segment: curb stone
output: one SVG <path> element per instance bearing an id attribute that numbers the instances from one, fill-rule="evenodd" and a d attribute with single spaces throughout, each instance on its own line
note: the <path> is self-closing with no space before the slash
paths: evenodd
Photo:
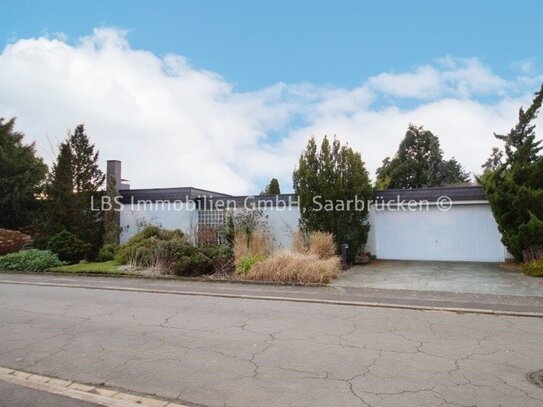
<path id="1" fill-rule="evenodd" d="M 99 386 L 90 385 L 22 371 L 0 366 L 0 380 L 21 386 L 74 399 L 88 402 L 107 407 L 189 407 L 178 403 L 145 395 L 135 394 Z"/>

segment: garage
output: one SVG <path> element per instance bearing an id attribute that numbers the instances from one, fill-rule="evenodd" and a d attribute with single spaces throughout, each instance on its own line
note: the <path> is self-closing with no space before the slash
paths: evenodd
<path id="1" fill-rule="evenodd" d="M 458 187 L 456 188 L 426 188 L 410 190 L 389 190 L 376 193 L 376 201 L 372 209 L 371 220 L 373 229 L 374 249 L 376 257 L 380 259 L 403 260 L 494 262 L 504 262 L 506 255 L 506 250 L 502 243 L 500 234 L 489 204 L 484 195 L 484 191 L 479 187 Z"/>

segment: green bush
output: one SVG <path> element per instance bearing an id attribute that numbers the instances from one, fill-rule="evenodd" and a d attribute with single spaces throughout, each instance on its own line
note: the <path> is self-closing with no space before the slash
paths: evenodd
<path id="1" fill-rule="evenodd" d="M 64 265 L 65 263 L 59 260 L 58 256 L 52 252 L 47 250 L 29 249 L 31 250 L 25 250 L 10 254 L 0 257 L 0 270 L 17 271 L 28 271 L 41 272 L 49 268 Z"/>
<path id="2" fill-rule="evenodd" d="M 219 270 L 225 272 L 232 271 L 234 258 L 233 252 L 233 248 L 228 244 L 222 245 L 198 245 L 198 249 L 206 256 L 211 259 L 213 266 L 214 272 Z"/>
<path id="3" fill-rule="evenodd" d="M 211 274 L 217 271 L 229 271 L 229 265 L 233 263 L 233 258 L 232 249 L 227 245 L 212 245 L 206 244 L 197 246 L 189 245 L 192 247 L 177 251 L 177 257 L 174 266 L 174 274 L 182 276 L 194 276 Z"/>
<path id="4" fill-rule="evenodd" d="M 168 241 L 176 239 L 181 239 L 185 240 L 183 232 L 177 229 L 173 230 L 162 229 L 162 228 L 155 226 L 147 226 L 141 231 L 128 240 L 129 241 L 120 246 L 115 256 L 116 261 L 121 264 L 126 264 L 130 262 L 134 262 L 137 263 L 145 259 L 139 259 L 141 256 L 146 257 L 150 249 L 156 246 L 156 241 Z"/>
<path id="5" fill-rule="evenodd" d="M 266 256 L 256 255 L 249 255 L 251 256 L 246 256 L 240 259 L 236 272 L 239 274 L 247 274 L 253 265 L 264 260 Z"/>
<path id="6" fill-rule="evenodd" d="M 115 256 L 119 249 L 119 245 L 111 243 L 107 244 L 105 244 L 100 250 L 98 256 L 98 261 L 100 262 L 104 262 L 113 260 Z"/>
<path id="7" fill-rule="evenodd" d="M 543 277 L 543 259 L 539 259 L 539 260 L 532 261 L 524 263 L 521 265 L 521 269 L 523 273 L 534 277 Z"/>
<path id="8" fill-rule="evenodd" d="M 84 242 L 75 235 L 65 230 L 63 230 L 49 239 L 48 248 L 56 254 L 57 254 L 60 260 L 70 264 L 74 264 L 86 258 L 92 245 Z"/>
<path id="9" fill-rule="evenodd" d="M 232 258 L 232 250 L 229 246 L 205 245 L 194 246 L 180 230 L 168 230 L 153 226 L 148 226 L 130 239 L 127 243 L 121 246 L 115 256 L 115 260 L 121 264 L 129 264 L 143 268 L 152 268 L 167 274 L 174 274 L 182 276 L 195 276 L 212 273 L 217 270 L 222 270 L 228 265 Z"/>

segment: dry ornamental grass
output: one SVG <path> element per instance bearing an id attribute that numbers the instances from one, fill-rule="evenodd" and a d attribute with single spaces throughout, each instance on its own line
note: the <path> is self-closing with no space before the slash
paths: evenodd
<path id="1" fill-rule="evenodd" d="M 333 237 L 332 233 L 322 232 L 311 232 L 309 235 L 309 252 L 317 256 L 322 259 L 327 259 L 335 256 L 336 252 L 336 248 Z"/>
<path id="2" fill-rule="evenodd" d="M 242 258 L 249 256 L 269 256 L 272 252 L 272 247 L 268 236 L 264 231 L 256 230 L 249 235 L 243 231 L 236 232 L 234 239 L 234 249 L 233 247 L 235 262 L 237 267 Z"/>
<path id="3" fill-rule="evenodd" d="M 341 272 L 341 268 L 340 259 L 336 256 L 326 259 L 322 259 L 314 254 L 306 254 L 287 252 L 278 252 L 270 257 L 253 265 L 245 277 L 250 280 L 269 281 L 291 282 L 308 283 L 328 283 L 333 279 L 338 277 Z"/>
<path id="4" fill-rule="evenodd" d="M 295 254 L 296 253 L 306 254 L 308 250 L 307 244 L 303 234 L 300 230 L 296 230 L 294 233 L 292 241 L 292 250 Z"/>

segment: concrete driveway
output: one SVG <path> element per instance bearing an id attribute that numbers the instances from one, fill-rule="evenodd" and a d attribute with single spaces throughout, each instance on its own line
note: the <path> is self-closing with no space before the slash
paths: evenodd
<path id="1" fill-rule="evenodd" d="M 481 263 L 394 261 L 374 260 L 370 264 L 353 267 L 332 283 L 333 286 L 342 287 L 357 287 L 387 289 L 399 289 L 421 291 L 435 291 L 486 294 L 529 296 L 543 297 L 543 279 L 526 276 L 516 269 L 515 265 L 507 264 Z"/>

